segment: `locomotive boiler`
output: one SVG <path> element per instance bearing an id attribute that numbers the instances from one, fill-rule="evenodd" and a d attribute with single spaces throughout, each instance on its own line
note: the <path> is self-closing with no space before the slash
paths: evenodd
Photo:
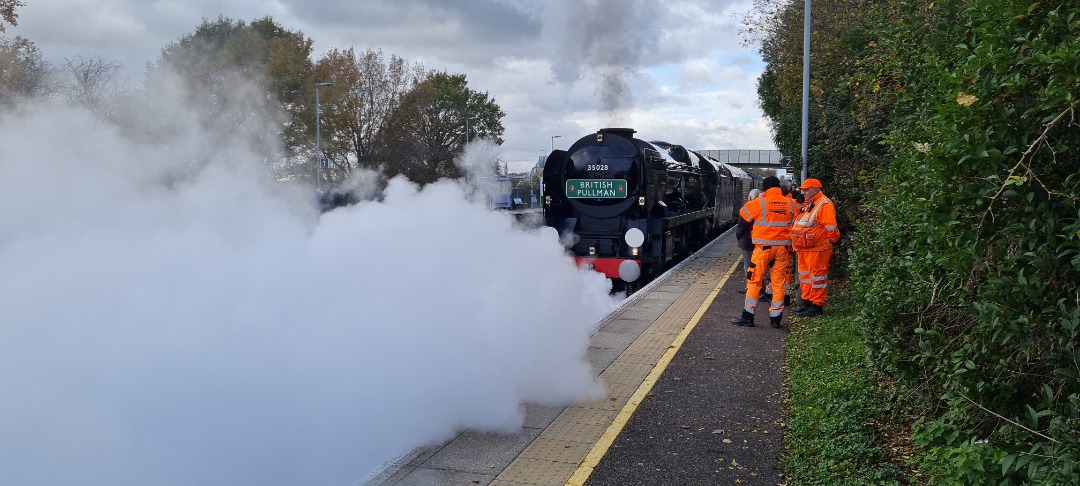
<path id="1" fill-rule="evenodd" d="M 659 141 L 648 142 L 634 137 L 635 130 L 628 128 L 605 128 L 577 140 L 566 151 L 555 150 L 547 158 L 542 175 L 544 223 L 558 230 L 562 241 L 579 265 L 593 269 L 611 278 L 615 289 L 636 290 L 679 260 L 699 249 L 732 224 L 742 203 L 744 188 L 753 184 L 741 170 L 742 177 L 736 178 L 729 167 L 678 145 Z"/>

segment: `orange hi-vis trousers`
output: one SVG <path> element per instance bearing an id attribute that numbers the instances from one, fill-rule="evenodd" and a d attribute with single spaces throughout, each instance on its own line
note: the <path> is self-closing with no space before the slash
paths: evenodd
<path id="1" fill-rule="evenodd" d="M 770 275 L 770 282 L 773 291 L 769 309 L 770 318 L 782 315 L 784 307 L 788 276 L 790 272 L 790 255 L 786 246 L 767 246 L 757 245 L 754 250 L 747 278 L 747 290 L 745 295 L 744 310 L 754 315 L 766 273 L 771 262 L 772 268 Z"/>
<path id="2" fill-rule="evenodd" d="M 802 250 L 798 252 L 797 264 L 801 296 L 803 303 L 811 303 L 818 306 L 825 307 L 828 293 L 828 269 L 833 251 L 831 247 L 820 251 Z"/>

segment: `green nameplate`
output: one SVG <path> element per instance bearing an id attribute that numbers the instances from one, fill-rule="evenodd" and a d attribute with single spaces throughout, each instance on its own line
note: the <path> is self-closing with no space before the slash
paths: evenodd
<path id="1" fill-rule="evenodd" d="M 623 198 L 627 197 L 627 184 L 626 180 L 620 179 L 571 179 L 566 181 L 566 196 L 569 198 Z"/>

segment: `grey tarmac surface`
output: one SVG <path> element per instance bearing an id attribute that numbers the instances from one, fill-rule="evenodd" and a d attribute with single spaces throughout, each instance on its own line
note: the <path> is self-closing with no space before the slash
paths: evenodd
<path id="1" fill-rule="evenodd" d="M 728 280 L 701 320 L 691 332 L 657 382 L 639 406 L 585 484 L 589 486 L 612 485 L 772 485 L 785 484 L 779 465 L 784 427 L 782 416 L 784 378 L 781 370 L 787 333 L 786 314 L 781 329 L 772 329 L 765 315 L 759 315 L 753 329 L 730 325 L 729 320 L 740 315 L 744 296 L 739 292 L 745 281 L 737 276 Z"/>

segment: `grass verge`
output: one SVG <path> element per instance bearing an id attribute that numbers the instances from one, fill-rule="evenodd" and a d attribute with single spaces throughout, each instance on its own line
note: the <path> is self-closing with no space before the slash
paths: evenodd
<path id="1" fill-rule="evenodd" d="M 850 293 L 842 287 L 830 292 L 830 303 L 825 314 L 812 318 L 792 317 L 789 322 L 790 333 L 785 361 L 787 406 L 787 429 L 785 435 L 785 453 L 782 463 L 789 485 L 893 485 L 908 484 L 903 469 L 894 464 L 889 449 L 891 426 L 887 425 L 888 393 L 874 378 L 866 360 L 867 352 L 862 331 L 855 324 L 855 310 Z"/>

